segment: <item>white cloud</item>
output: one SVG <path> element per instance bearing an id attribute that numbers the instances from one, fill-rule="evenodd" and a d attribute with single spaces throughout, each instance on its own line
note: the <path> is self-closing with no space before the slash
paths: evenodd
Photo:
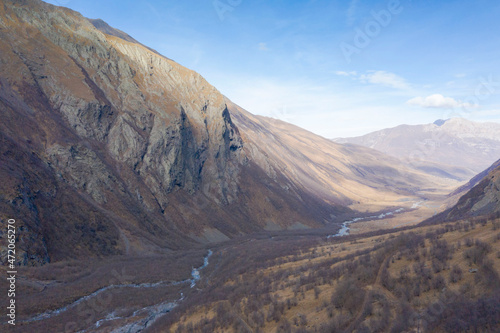
<path id="1" fill-rule="evenodd" d="M 365 84 L 370 84 L 381 85 L 401 90 L 407 90 L 411 88 L 410 84 L 403 78 L 393 73 L 381 70 L 378 71 L 372 70 L 366 72 L 366 74 L 359 74 L 355 71 L 339 71 L 333 72 L 339 76 L 352 77 L 361 82 Z"/>
<path id="2" fill-rule="evenodd" d="M 465 103 L 459 100 L 456 100 L 450 97 L 446 97 L 440 94 L 434 94 L 426 97 L 421 97 L 421 96 L 413 98 L 407 101 L 407 104 L 415 106 L 420 106 L 426 108 L 442 108 L 444 109 L 462 107 L 474 107 L 477 106 L 469 103 Z"/>
<path id="3" fill-rule="evenodd" d="M 364 74 L 359 77 L 360 81 L 364 83 L 378 84 L 390 87 L 397 89 L 405 90 L 410 88 L 410 86 L 405 79 L 393 73 L 385 71 L 368 71 L 367 74 Z"/>
<path id="4" fill-rule="evenodd" d="M 357 74 L 357 72 L 355 71 L 345 72 L 347 71 L 336 71 L 335 74 L 341 76 L 356 76 Z"/>
<path id="5" fill-rule="evenodd" d="M 388 102 L 384 94 L 367 94 L 365 89 L 356 88 L 352 90 L 343 83 L 339 83 L 334 80 L 328 84 L 321 84 L 307 79 L 293 80 L 286 80 L 264 77 L 259 78 L 239 76 L 230 78 L 226 77 L 216 87 L 233 101 L 250 112 L 286 121 L 328 138 L 358 136 L 373 131 L 406 123 L 428 123 L 434 121 L 434 117 L 427 118 L 426 114 L 408 107 L 408 112 L 401 112 L 401 106 L 399 102 L 395 103 Z M 359 73 L 357 76 L 352 78 L 358 80 Z"/>

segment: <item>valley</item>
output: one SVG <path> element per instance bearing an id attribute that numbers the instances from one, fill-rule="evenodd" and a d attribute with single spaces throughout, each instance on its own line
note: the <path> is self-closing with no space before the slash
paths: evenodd
<path id="1" fill-rule="evenodd" d="M 240 263 L 231 275 L 225 274 L 221 281 L 208 283 L 206 292 L 175 310 L 173 316 L 158 322 L 151 331 L 161 331 L 167 328 L 172 332 L 236 332 L 240 331 L 261 332 L 414 331 L 437 332 L 457 329 L 493 332 L 499 327 L 497 319 L 500 285 L 498 270 L 500 266 L 499 240 L 499 220 L 492 219 L 488 221 L 460 221 L 442 226 L 414 228 L 384 232 L 378 235 L 368 234 L 358 236 L 296 240 L 292 250 L 283 238 L 272 243 L 260 241 L 259 248 L 266 249 L 255 256 L 244 249 L 238 262 L 238 246 L 231 247 L 231 261 Z M 476 312 L 465 312 L 464 306 L 479 307 Z"/>
<path id="2" fill-rule="evenodd" d="M 169 256 L 157 256 L 154 267 L 160 263 L 183 273 L 187 279 L 177 281 L 157 281 L 152 275 L 175 278 L 169 273 L 155 270 L 149 265 L 136 267 L 132 260 L 121 272 L 110 274 L 125 284 L 101 289 L 60 309 L 37 317 L 23 316 L 17 328 L 19 332 L 31 331 L 74 332 L 185 332 L 236 332 L 241 331 L 260 332 L 305 332 L 379 330 L 419 328 L 428 332 L 437 332 L 455 325 L 468 325 L 481 331 L 494 331 L 498 324 L 494 304 L 498 304 L 500 288 L 499 267 L 500 220 L 494 217 L 455 222 L 444 225 L 408 227 L 340 237 L 328 237 L 324 231 L 299 231 L 267 233 L 246 237 L 214 246 L 210 258 L 205 251 L 205 259 L 184 256 L 169 260 Z M 74 283 L 67 278 L 43 289 L 44 298 L 56 299 L 64 285 L 94 280 L 98 276 L 86 276 L 84 268 L 80 268 L 79 277 Z M 481 320 L 475 319 L 478 313 L 463 314 L 457 323 L 455 305 L 485 302 Z M 20 285 L 23 295 L 40 294 L 26 280 Z M 32 268 L 25 271 L 44 279 L 41 269 Z M 56 268 L 72 269 L 70 263 L 60 263 L 51 268 L 52 274 Z M 200 280 L 190 268 L 199 264 Z M 149 276 L 136 275 L 143 268 L 148 268 Z M 112 266 L 115 259 L 105 263 Z"/>
<path id="3" fill-rule="evenodd" d="M 403 125 L 356 137 L 331 140 L 287 122 L 249 112 L 225 96 L 200 75 L 99 19 L 90 19 L 73 10 L 36 0 L 0 0 L 0 262 L 0 276 L 16 267 L 16 326 L 9 324 L 7 315 L 0 318 L 0 331 L 49 333 L 228 332 L 498 332 L 500 311 L 500 125 L 452 118 L 425 125 Z M 15 238 L 6 235 L 8 220 L 15 218 Z M 9 281 L 0 278 L 0 291 L 9 289 Z M 15 258 L 8 257 L 11 242 L 15 242 Z M 7 308 L 4 295 L 0 305 Z"/>

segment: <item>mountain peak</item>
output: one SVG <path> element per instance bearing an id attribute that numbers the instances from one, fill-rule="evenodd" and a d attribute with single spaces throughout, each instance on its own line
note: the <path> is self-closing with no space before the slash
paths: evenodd
<path id="1" fill-rule="evenodd" d="M 413 158 L 417 153 L 422 163 L 420 167 L 426 170 L 442 170 L 438 173 L 446 175 L 453 179 L 467 180 L 490 166 L 500 155 L 500 149 L 498 144 L 500 140 L 500 124 L 491 122 L 476 122 L 460 117 L 445 119 L 438 119 L 433 124 L 419 125 L 403 125 L 370 133 L 359 137 L 339 139 L 334 140 L 340 143 L 352 143 L 375 149 L 396 157 L 404 159 Z M 451 165 L 457 166 L 450 169 Z"/>
<path id="2" fill-rule="evenodd" d="M 446 123 L 447 120 L 440 119 L 436 120 L 433 124 L 439 126 L 439 127 Z"/>
<path id="3" fill-rule="evenodd" d="M 440 119 L 436 120 L 433 124 L 439 127 L 440 127 L 446 124 L 446 125 L 450 125 L 457 124 L 455 125 L 462 124 L 472 124 L 476 122 L 471 121 L 461 117 L 454 117 L 452 118 L 444 119 Z"/>

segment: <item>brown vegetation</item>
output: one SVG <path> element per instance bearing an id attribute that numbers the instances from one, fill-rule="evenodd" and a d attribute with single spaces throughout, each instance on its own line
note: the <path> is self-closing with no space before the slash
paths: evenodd
<path id="1" fill-rule="evenodd" d="M 354 237 L 331 240 L 286 242 L 258 240 L 228 249 L 216 275 L 199 294 L 193 296 L 168 316 L 157 322 L 150 330 L 159 332 L 168 328 L 171 332 L 333 332 L 339 331 L 374 332 L 398 332 L 416 330 L 433 332 L 448 331 L 470 331 L 495 332 L 500 328 L 496 319 L 500 314 L 500 280 L 498 272 L 500 261 L 491 246 L 497 241 L 497 233 L 491 233 L 499 221 L 475 219 L 431 227 L 420 227 L 404 231 L 386 232 L 383 236 Z M 250 249 L 261 249 L 257 254 Z M 468 269 L 478 269 L 472 274 Z"/>

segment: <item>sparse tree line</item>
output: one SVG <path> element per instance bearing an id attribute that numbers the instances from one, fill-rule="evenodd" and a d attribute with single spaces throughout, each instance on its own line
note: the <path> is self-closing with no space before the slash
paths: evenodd
<path id="1" fill-rule="evenodd" d="M 494 243 L 500 240 L 500 224 L 498 220 L 474 219 L 464 222 L 448 223 L 425 233 L 408 230 L 397 235 L 384 233 L 366 249 L 339 255 L 351 245 L 359 244 L 360 238 L 315 242 L 305 241 L 294 244 L 261 242 L 259 254 L 250 253 L 252 244 L 228 251 L 217 280 L 204 287 L 203 291 L 189 299 L 163 321 L 164 325 L 177 328 L 171 332 L 265 332 L 271 327 L 277 332 L 402 332 L 417 329 L 422 332 L 460 331 L 497 332 L 500 328 L 497 320 L 500 316 L 500 279 L 492 258 L 493 247 L 483 240 L 466 237 L 452 244 L 444 236 L 450 232 L 467 233 L 478 228 L 491 228 Z M 317 304 L 313 311 L 326 319 L 320 323 L 310 321 L 310 313 L 302 313 L 302 305 L 313 301 Z M 197 321 L 186 320 L 189 314 L 201 310 L 206 313 Z"/>

